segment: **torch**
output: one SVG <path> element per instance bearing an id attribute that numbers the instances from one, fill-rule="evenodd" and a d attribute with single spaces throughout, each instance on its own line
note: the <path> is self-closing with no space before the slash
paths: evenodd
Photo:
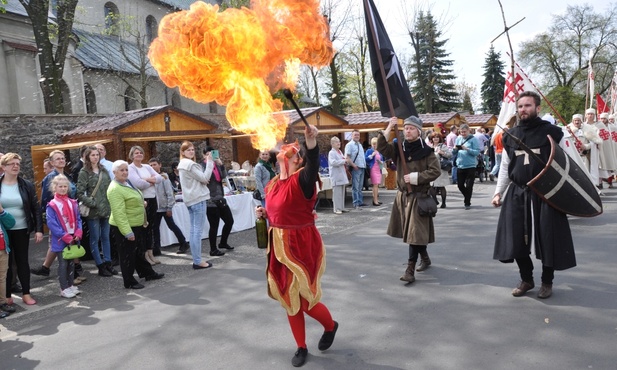
<path id="1" fill-rule="evenodd" d="M 285 89 L 284 88 L 283 93 L 287 99 L 291 102 L 295 109 L 298 113 L 306 127 L 310 130 L 310 126 L 297 104 L 293 97 L 293 95 L 290 89 Z"/>

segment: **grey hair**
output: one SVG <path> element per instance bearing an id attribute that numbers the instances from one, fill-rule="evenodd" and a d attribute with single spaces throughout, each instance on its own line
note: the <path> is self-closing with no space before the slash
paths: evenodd
<path id="1" fill-rule="evenodd" d="M 118 160 L 114 161 L 111 168 L 112 172 L 116 173 L 115 172 L 123 165 L 126 165 L 128 168 L 128 164 L 126 161 L 122 160 Z"/>
<path id="2" fill-rule="evenodd" d="M 460 130 L 465 130 L 465 129 L 469 130 L 470 128 L 471 127 L 467 124 L 461 124 L 459 127 Z"/>

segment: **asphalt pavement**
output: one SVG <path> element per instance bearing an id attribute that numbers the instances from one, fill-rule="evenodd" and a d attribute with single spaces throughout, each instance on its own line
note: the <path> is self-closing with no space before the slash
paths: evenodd
<path id="1" fill-rule="evenodd" d="M 553 297 L 543 300 L 536 298 L 537 287 L 522 298 L 510 295 L 519 280 L 516 264 L 503 264 L 492 259 L 494 237 L 499 210 L 490 206 L 494 182 L 475 183 L 471 210 L 464 210 L 462 197 L 454 185 L 448 187 L 447 209 L 439 209 L 436 219 L 436 242 L 428 246 L 433 266 L 416 275 L 417 281 L 409 286 L 398 280 L 406 266 L 408 246 L 385 234 L 395 191 L 380 191 L 384 205 L 335 215 L 325 200 L 319 203 L 317 224 L 327 248 L 327 268 L 322 281 L 323 301 L 340 325 L 334 344 L 327 352 L 319 352 L 316 346 L 324 328 L 307 316 L 308 369 L 617 369 L 617 289 L 615 241 L 617 189 L 604 189 L 604 214 L 594 218 L 570 218 L 578 266 L 555 274 Z M 205 257 L 214 263 L 213 269 L 192 270 L 190 255 L 175 255 L 176 247 L 165 248 L 155 271 L 165 273 L 165 279 L 145 283 L 146 289 L 131 291 L 123 288 L 121 277 L 98 277 L 92 260 L 83 263 L 88 280 L 79 287 L 83 293 L 75 299 L 60 298 L 55 264 L 49 279 L 32 275 L 32 294 L 39 304 L 26 307 L 15 294 L 18 312 L 0 321 L 0 369 L 288 369 L 296 348 L 283 308 L 267 296 L 265 276 L 265 252 L 257 248 L 254 229 L 232 234 L 228 243 L 237 248 L 220 258 Z M 47 243 L 30 246 L 32 267 L 42 263 Z M 538 287 L 541 264 L 535 259 L 535 279 Z M 365 202 L 371 204 L 370 192 L 365 192 Z"/>

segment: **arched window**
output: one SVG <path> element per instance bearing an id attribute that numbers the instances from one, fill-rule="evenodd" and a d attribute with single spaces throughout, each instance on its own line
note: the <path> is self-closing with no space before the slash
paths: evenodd
<path id="1" fill-rule="evenodd" d="M 61 96 L 63 109 L 65 114 L 70 114 L 72 113 L 71 100 L 71 95 L 70 90 L 68 86 L 64 80 L 60 80 Z"/>
<path id="2" fill-rule="evenodd" d="M 118 29 L 119 19 L 119 12 L 118 8 L 115 4 L 111 2 L 107 2 L 104 6 L 105 25 L 105 29 L 108 34 L 114 35 L 118 35 L 119 31 Z"/>
<path id="3" fill-rule="evenodd" d="M 97 112 L 96 100 L 96 96 L 94 91 L 90 84 L 86 83 L 84 84 L 84 88 L 86 107 L 86 113 L 91 114 L 96 114 Z"/>
<path id="4" fill-rule="evenodd" d="M 173 92 L 171 100 L 171 105 L 174 107 L 181 109 L 181 98 L 179 93 L 177 92 Z"/>
<path id="5" fill-rule="evenodd" d="M 125 111 L 136 110 L 138 106 L 137 94 L 133 88 L 129 86 L 125 91 L 124 95 Z"/>
<path id="6" fill-rule="evenodd" d="M 158 35 L 158 23 L 156 19 L 152 15 L 148 15 L 146 19 L 146 23 L 147 41 L 149 45 Z"/>

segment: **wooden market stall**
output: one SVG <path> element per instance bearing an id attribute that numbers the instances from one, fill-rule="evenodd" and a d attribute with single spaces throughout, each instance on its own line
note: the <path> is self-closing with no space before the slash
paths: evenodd
<path id="1" fill-rule="evenodd" d="M 205 140 L 211 138 L 229 138 L 229 134 L 225 132 L 217 132 L 218 124 L 212 121 L 171 106 L 160 106 L 124 112 L 102 118 L 69 131 L 60 135 L 63 144 L 51 145 L 36 145 L 31 147 L 32 158 L 34 165 L 34 178 L 37 183 L 43 180 L 44 175 L 42 167 L 43 161 L 53 150 L 59 150 L 66 151 L 79 148 L 85 145 L 105 144 L 107 152 L 106 158 L 110 160 L 121 159 L 127 159 L 129 149 L 134 145 L 141 145 L 146 152 L 145 158 L 155 155 L 156 147 L 156 142 L 192 140 Z"/>

